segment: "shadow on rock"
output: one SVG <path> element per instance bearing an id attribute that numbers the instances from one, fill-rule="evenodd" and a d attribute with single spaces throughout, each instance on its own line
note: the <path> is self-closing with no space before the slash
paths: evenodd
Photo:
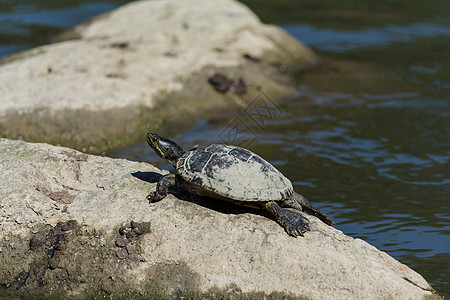
<path id="1" fill-rule="evenodd" d="M 157 183 L 163 176 L 162 174 L 154 172 L 143 172 L 139 171 L 137 172 L 131 173 L 132 176 L 144 181 L 151 183 Z"/>
<path id="2" fill-rule="evenodd" d="M 228 214 L 237 214 L 252 213 L 258 215 L 264 216 L 274 220 L 273 216 L 265 210 L 261 209 L 257 209 L 249 207 L 238 205 L 234 203 L 221 200 L 209 197 L 204 196 L 200 196 L 189 192 L 182 187 L 178 185 L 177 186 L 169 188 L 169 193 L 178 199 L 183 201 L 187 201 L 221 213 Z M 138 171 L 130 174 L 137 178 L 146 182 L 153 183 L 157 183 L 163 176 L 162 174 L 155 172 L 144 172 Z M 160 201 L 164 201 L 164 199 L 157 201 L 152 201 L 152 203 L 156 203 Z"/>

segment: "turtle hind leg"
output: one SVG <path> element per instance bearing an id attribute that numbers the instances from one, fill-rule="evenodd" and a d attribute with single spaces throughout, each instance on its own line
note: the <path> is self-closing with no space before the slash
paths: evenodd
<path id="1" fill-rule="evenodd" d="M 306 211 L 309 214 L 315 216 L 321 220 L 323 222 L 328 225 L 331 225 L 335 223 L 330 219 L 313 204 L 301 195 L 295 192 L 289 197 L 289 198 L 281 203 L 282 206 L 297 209 L 302 211 Z"/>
<path id="2" fill-rule="evenodd" d="M 150 202 L 154 201 L 158 201 L 166 197 L 168 193 L 168 189 L 171 187 L 176 185 L 176 175 L 174 174 L 169 174 L 165 175 L 159 180 L 157 184 L 156 191 L 150 193 L 147 197 L 148 201 Z"/>
<path id="3" fill-rule="evenodd" d="M 295 237 L 299 236 L 303 236 L 305 232 L 310 230 L 309 220 L 304 217 L 298 212 L 293 211 L 285 208 L 280 207 L 277 203 L 273 201 L 268 201 L 265 206 L 268 211 L 274 215 L 277 220 L 285 229 L 288 234 Z"/>

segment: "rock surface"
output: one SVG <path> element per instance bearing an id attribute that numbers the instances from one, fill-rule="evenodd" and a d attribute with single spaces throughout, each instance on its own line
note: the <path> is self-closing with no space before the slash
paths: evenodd
<path id="1" fill-rule="evenodd" d="M 5 59 L 0 69 L 0 136 L 65 145 L 80 149 L 84 148 L 93 151 L 136 141 L 136 137 L 145 134 L 144 126 L 156 131 L 159 122 L 184 114 L 184 123 L 190 114 L 199 116 L 209 108 L 232 107 L 239 103 L 247 103 L 252 100 L 262 91 L 275 99 L 294 93 L 294 89 L 286 84 L 286 76 L 279 73 L 287 66 L 314 61 L 314 55 L 311 51 L 279 28 L 263 24 L 244 4 L 230 0 L 206 1 L 192 0 L 136 1 L 76 27 L 64 39 L 71 39 L 33 49 Z M 207 79 L 218 71 L 222 72 L 237 82 L 245 82 L 245 90 L 240 89 L 236 92 L 219 93 L 210 86 Z M 172 106 L 172 111 L 166 116 L 157 108 L 164 106 Z"/>
<path id="2" fill-rule="evenodd" d="M 164 298 L 168 295 L 173 298 L 201 296 L 208 298 L 264 298 L 341 299 L 417 299 L 434 298 L 431 287 L 419 274 L 364 241 L 350 237 L 310 216 L 312 230 L 302 238 L 289 237 L 278 224 L 263 213 L 221 202 L 217 205 L 207 199 L 193 198 L 178 189 L 162 201 L 150 204 L 144 199 L 161 175 L 161 171 L 149 164 L 89 155 L 66 148 L 4 139 L 0 139 L 0 281 L 4 286 L 0 294 L 17 297 L 44 295 L 64 295 L 68 298 L 84 298 L 88 295 L 115 297 L 128 295 Z M 150 223 L 150 231 L 144 225 Z"/>

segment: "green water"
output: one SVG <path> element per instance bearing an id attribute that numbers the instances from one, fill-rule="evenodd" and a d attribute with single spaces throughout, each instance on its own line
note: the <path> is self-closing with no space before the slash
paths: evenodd
<path id="1" fill-rule="evenodd" d="M 169 136 L 186 148 L 216 142 L 244 144 L 271 162 L 292 180 L 296 190 L 314 202 L 336 222 L 336 227 L 349 235 L 362 238 L 422 274 L 441 295 L 450 295 L 450 208 L 450 1 L 344 1 L 285 1 L 256 1 L 246 1 L 265 21 L 280 24 L 289 32 L 320 53 L 323 62 L 315 68 L 293 74 L 301 93 L 276 105 L 271 102 L 270 90 L 263 90 L 261 95 L 246 95 L 252 99 L 271 104 L 271 114 L 252 113 L 253 119 L 244 111 L 227 119 L 202 119 L 194 126 L 175 136 Z M 0 1 L 0 56 L 21 49 L 45 42 L 55 33 L 97 13 L 114 8 L 121 2 L 58 1 L 58 8 L 51 1 L 32 1 L 8 2 Z M 149 162 L 164 168 L 170 167 L 150 151 L 143 138 L 141 143 L 112 154 L 114 156 Z M 241 131 L 233 135 L 236 123 Z"/>

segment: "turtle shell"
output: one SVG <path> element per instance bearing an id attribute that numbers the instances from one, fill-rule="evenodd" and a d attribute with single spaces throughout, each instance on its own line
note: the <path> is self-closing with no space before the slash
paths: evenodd
<path id="1" fill-rule="evenodd" d="M 195 150 L 186 152 L 179 160 L 176 167 L 179 175 L 189 184 L 194 184 L 208 191 L 230 199 L 242 201 L 276 201 L 285 199 L 293 193 L 293 187 L 291 182 L 280 172 L 272 165 L 253 152 L 239 147 L 217 144 L 213 144 Z"/>

